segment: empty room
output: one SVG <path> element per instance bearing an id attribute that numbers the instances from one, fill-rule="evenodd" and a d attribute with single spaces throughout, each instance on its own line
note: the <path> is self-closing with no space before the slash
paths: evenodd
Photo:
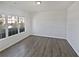
<path id="1" fill-rule="evenodd" d="M 0 57 L 78 57 L 79 55 L 79 27 L 79 1 L 0 1 Z"/>

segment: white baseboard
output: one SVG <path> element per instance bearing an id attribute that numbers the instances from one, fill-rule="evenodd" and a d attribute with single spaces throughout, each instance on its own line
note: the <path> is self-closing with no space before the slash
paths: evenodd
<path id="1" fill-rule="evenodd" d="M 68 38 L 60 37 L 53 36 L 41 35 L 33 34 L 31 35 L 42 36 L 46 37 L 57 38 L 66 39 Z M 71 42 L 67 40 L 69 43 L 74 50 L 77 54 L 79 57 L 79 52 L 74 48 L 73 47 L 71 43 L 70 43 Z"/>
<path id="2" fill-rule="evenodd" d="M 61 39 L 65 39 L 67 38 L 61 37 L 52 36 L 44 35 L 33 34 L 31 35 L 41 36 L 46 37 L 57 38 Z"/>
<path id="3" fill-rule="evenodd" d="M 31 34 L 27 34 L 25 33 L 27 32 L 18 34 L 5 38 L 0 41 L 0 52 L 4 50 L 17 43 L 30 35 Z"/>
<path id="4" fill-rule="evenodd" d="M 79 57 L 79 52 L 75 49 L 69 40 L 67 40 L 71 46 L 77 54 Z"/>

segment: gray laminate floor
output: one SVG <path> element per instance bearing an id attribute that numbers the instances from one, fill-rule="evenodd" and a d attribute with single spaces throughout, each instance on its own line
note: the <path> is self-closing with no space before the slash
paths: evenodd
<path id="1" fill-rule="evenodd" d="M 43 37 L 31 35 L 32 36 L 30 36 L 27 38 L 26 38 L 18 43 L 1 52 L 0 51 L 0 56 L 3 57 L 54 57 L 52 56 L 57 57 L 76 57 L 77 55 L 70 45 L 65 39 L 61 39 L 53 38 Z"/>

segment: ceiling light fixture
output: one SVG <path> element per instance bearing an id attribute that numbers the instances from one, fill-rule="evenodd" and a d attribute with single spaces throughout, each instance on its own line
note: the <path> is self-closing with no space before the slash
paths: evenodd
<path id="1" fill-rule="evenodd" d="M 41 1 L 36 1 L 36 4 L 39 5 L 41 4 Z"/>

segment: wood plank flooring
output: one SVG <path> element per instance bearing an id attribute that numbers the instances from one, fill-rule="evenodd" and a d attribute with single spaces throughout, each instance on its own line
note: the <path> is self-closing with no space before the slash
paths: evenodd
<path id="1" fill-rule="evenodd" d="M 63 39 L 53 38 L 44 37 L 31 35 L 31 37 L 30 35 L 27 39 L 26 37 L 25 39 L 10 47 L 1 52 L 0 51 L 0 56 L 3 57 L 77 57 L 77 55 L 70 45 L 67 41 L 68 40 Z"/>

